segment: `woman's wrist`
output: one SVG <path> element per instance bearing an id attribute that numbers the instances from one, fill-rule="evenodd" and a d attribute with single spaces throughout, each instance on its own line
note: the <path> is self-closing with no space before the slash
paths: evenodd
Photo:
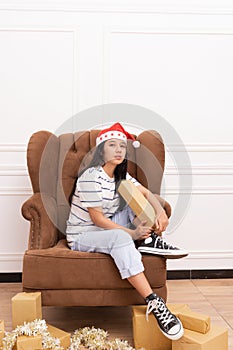
<path id="1" fill-rule="evenodd" d="M 163 207 L 160 206 L 160 207 L 155 210 L 156 211 L 156 215 L 159 216 L 162 214 L 166 214 L 166 212 Z"/>
<path id="2" fill-rule="evenodd" d="M 135 230 L 131 229 L 130 229 L 123 227 L 123 228 L 132 238 L 134 241 L 135 234 Z"/>

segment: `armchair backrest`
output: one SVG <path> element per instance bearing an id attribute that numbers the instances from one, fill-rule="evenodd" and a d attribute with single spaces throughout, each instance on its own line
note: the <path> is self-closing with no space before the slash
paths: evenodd
<path id="1" fill-rule="evenodd" d="M 79 171 L 81 166 L 85 166 L 92 154 L 91 150 L 95 148 L 95 143 L 99 130 L 91 130 L 64 134 L 57 136 L 47 131 L 40 131 L 33 134 L 29 141 L 27 152 L 27 159 L 28 169 L 34 193 L 45 193 L 55 199 L 57 204 L 57 213 L 58 221 L 56 224 L 60 233 L 64 233 L 69 212 L 69 198 Z M 160 194 L 161 183 L 164 169 L 165 157 L 164 145 L 161 137 L 155 130 L 146 130 L 136 137 L 140 142 L 141 146 L 135 149 L 130 143 L 127 151 L 128 157 L 128 172 L 134 177 L 143 185 L 148 188 L 154 193 Z"/>

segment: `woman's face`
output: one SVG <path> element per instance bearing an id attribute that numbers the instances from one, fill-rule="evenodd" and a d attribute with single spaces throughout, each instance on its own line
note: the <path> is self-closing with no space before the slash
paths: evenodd
<path id="1" fill-rule="evenodd" d="M 121 164 L 125 158 L 126 152 L 126 148 L 127 146 L 125 142 L 121 140 L 117 139 L 111 139 L 106 141 L 105 140 L 104 149 L 104 154 L 103 156 L 105 164 L 107 163 L 111 163 L 115 165 Z"/>

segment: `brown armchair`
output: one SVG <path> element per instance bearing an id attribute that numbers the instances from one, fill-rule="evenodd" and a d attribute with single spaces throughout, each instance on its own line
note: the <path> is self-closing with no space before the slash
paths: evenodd
<path id="1" fill-rule="evenodd" d="M 40 131 L 32 135 L 29 142 L 27 152 L 27 164 L 34 194 L 23 204 L 22 211 L 24 218 L 30 221 L 30 230 L 28 248 L 24 255 L 23 268 L 23 290 L 28 292 L 41 291 L 43 305 L 64 306 L 110 306 L 140 304 L 144 301 L 127 280 L 122 280 L 112 258 L 106 254 L 72 251 L 68 248 L 64 234 L 69 211 L 69 199 L 80 165 L 85 161 L 85 157 L 94 146 L 98 130 L 73 133 L 56 136 L 47 131 Z M 129 159 L 128 172 L 155 193 L 159 195 L 164 166 L 165 155 L 163 141 L 158 133 L 152 130 L 143 132 L 136 138 L 141 142 L 141 147 L 135 150 L 130 144 L 128 148 Z M 146 275 L 154 291 L 166 300 L 167 293 L 166 284 L 166 259 L 156 256 L 144 255 L 143 260 Z M 170 216 L 170 205 L 159 197 L 168 215 Z"/>

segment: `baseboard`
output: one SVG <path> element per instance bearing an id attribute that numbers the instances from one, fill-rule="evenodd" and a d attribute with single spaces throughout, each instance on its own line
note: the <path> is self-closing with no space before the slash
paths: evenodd
<path id="1" fill-rule="evenodd" d="M 214 279 L 233 278 L 233 269 L 228 269 L 224 270 L 171 270 L 167 271 L 167 280 L 191 279 Z M 0 283 L 18 283 L 22 282 L 22 273 L 0 273 Z"/>
<path id="2" fill-rule="evenodd" d="M 17 283 L 22 282 L 22 273 L 0 273 L 0 283 Z"/>
<path id="3" fill-rule="evenodd" d="M 228 269 L 224 270 L 220 269 L 218 270 L 173 270 L 167 271 L 167 278 L 168 280 L 189 279 L 208 279 L 233 278 L 233 269 Z"/>

